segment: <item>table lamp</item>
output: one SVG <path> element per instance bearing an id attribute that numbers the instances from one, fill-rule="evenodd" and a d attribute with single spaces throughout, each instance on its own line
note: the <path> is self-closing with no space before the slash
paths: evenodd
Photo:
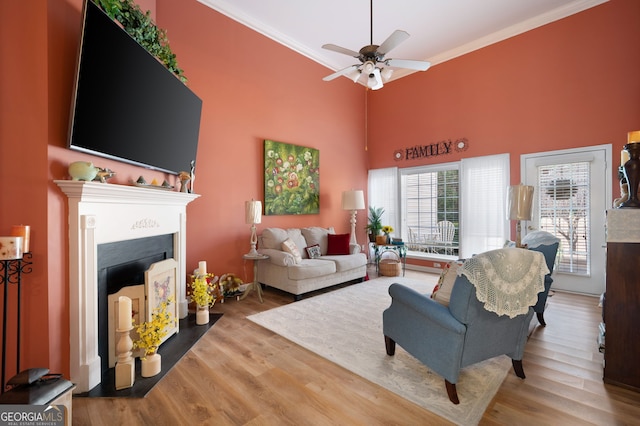
<path id="1" fill-rule="evenodd" d="M 356 233 L 355 231 L 357 210 L 361 210 L 365 208 L 365 206 L 363 190 L 349 190 L 343 192 L 342 197 L 342 206 L 343 210 L 347 210 L 351 211 L 351 218 L 350 220 L 351 228 L 350 245 L 355 244 L 357 245 Z"/>
<path id="2" fill-rule="evenodd" d="M 261 223 L 262 204 L 261 201 L 252 200 L 250 201 L 246 201 L 245 206 L 245 223 L 251 225 L 251 233 L 250 242 L 251 248 L 247 255 L 248 256 L 255 257 L 260 256 L 256 249 L 257 241 L 256 224 Z"/>
<path id="3" fill-rule="evenodd" d="M 519 185 L 510 186 L 508 189 L 507 200 L 507 214 L 509 220 L 516 220 L 516 247 L 522 248 L 521 239 L 521 221 L 526 220 L 531 220 L 532 214 L 532 208 L 534 188 L 533 186 L 519 184 Z"/>

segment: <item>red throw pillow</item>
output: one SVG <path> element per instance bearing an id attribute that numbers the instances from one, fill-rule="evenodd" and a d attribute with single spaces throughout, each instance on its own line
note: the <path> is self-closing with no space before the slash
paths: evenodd
<path id="1" fill-rule="evenodd" d="M 350 249 L 349 244 L 350 238 L 350 234 L 328 234 L 328 244 L 327 255 L 346 255 L 350 254 Z"/>

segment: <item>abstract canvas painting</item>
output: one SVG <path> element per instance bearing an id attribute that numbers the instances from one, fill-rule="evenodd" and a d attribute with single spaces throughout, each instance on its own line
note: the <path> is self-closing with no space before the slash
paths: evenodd
<path id="1" fill-rule="evenodd" d="M 264 189 L 265 215 L 284 215 L 319 214 L 319 150 L 270 140 L 264 140 Z"/>

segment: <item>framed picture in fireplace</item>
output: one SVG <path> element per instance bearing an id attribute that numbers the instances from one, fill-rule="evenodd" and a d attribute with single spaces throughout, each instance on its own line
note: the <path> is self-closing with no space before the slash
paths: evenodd
<path id="1" fill-rule="evenodd" d="M 173 322 L 166 328 L 167 333 L 161 342 L 166 341 L 169 337 L 178 332 L 178 319 L 176 287 L 177 263 L 174 259 L 167 259 L 159 262 L 153 263 L 145 273 L 145 288 L 147 300 L 146 321 L 151 321 L 151 317 L 154 309 L 162 303 L 167 302 L 170 297 L 174 298 L 167 306 L 167 310 L 173 318 Z"/>

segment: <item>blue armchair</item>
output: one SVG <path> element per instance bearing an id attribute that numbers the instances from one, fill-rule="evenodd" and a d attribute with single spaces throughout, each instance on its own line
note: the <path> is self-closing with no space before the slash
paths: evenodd
<path id="1" fill-rule="evenodd" d="M 525 378 L 522 361 L 526 341 L 537 293 L 542 287 L 542 280 L 547 270 L 542 255 L 527 250 L 517 249 L 502 249 L 494 251 L 517 250 L 530 257 L 534 256 L 536 265 L 531 267 L 535 278 L 531 278 L 532 284 L 526 284 L 526 302 L 520 303 L 519 309 L 522 314 L 500 315 L 485 309 L 486 297 L 482 303 L 476 294 L 476 287 L 466 275 L 457 276 L 453 287 L 448 307 L 440 304 L 429 297 L 397 283 L 390 286 L 388 291 L 392 299 L 390 307 L 383 312 L 383 330 L 387 355 L 394 356 L 396 343 L 432 370 L 443 377 L 449 398 L 455 404 L 459 403 L 456 387 L 460 370 L 465 367 L 490 358 L 505 354 L 511 358 L 515 374 L 521 378 Z"/>
<path id="2" fill-rule="evenodd" d="M 527 246 L 528 249 L 540 252 L 544 255 L 547 266 L 550 272 L 545 277 L 544 286 L 545 288 L 543 292 L 539 293 L 538 300 L 534 308 L 538 321 L 544 328 L 546 324 L 544 317 L 544 313 L 549 291 L 553 281 L 551 275 L 553 271 L 557 254 L 559 247 L 560 239 L 548 232 L 544 231 L 534 231 L 527 234 L 522 240 L 522 244 Z"/>

